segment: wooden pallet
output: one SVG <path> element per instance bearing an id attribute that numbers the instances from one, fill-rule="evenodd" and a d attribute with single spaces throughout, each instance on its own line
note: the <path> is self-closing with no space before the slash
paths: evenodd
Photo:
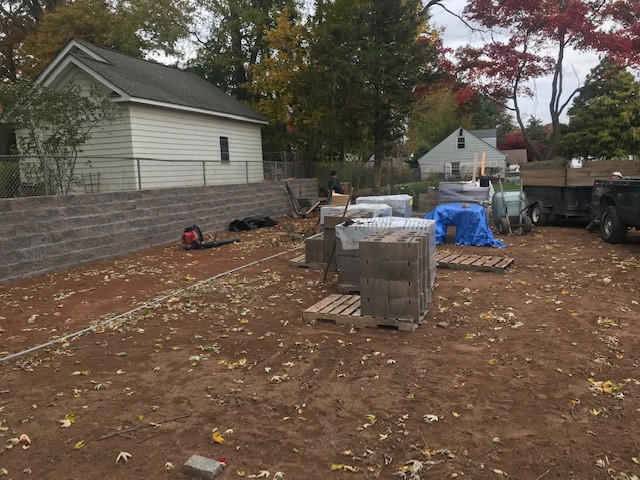
<path id="1" fill-rule="evenodd" d="M 441 268 L 457 269 L 461 270 L 478 271 L 505 273 L 507 268 L 514 263 L 514 258 L 508 257 L 483 256 L 473 255 L 469 255 L 457 253 L 450 254 L 445 252 L 437 253 L 437 266 Z"/>
<path id="2" fill-rule="evenodd" d="M 330 322 L 339 325 L 353 325 L 359 327 L 381 327 L 392 328 L 403 331 L 413 331 L 417 328 L 418 324 L 409 321 L 405 321 L 372 317 L 362 315 L 360 307 L 360 295 L 350 295 L 332 294 L 314 305 L 310 307 L 303 312 L 303 320 L 313 322 Z"/>
<path id="3" fill-rule="evenodd" d="M 326 267 L 326 263 L 320 262 L 305 262 L 305 254 L 292 258 L 289 263 L 291 267 L 306 268 L 316 270 L 324 270 Z M 332 265 L 328 270 L 332 272 L 336 271 L 336 266 Z"/>

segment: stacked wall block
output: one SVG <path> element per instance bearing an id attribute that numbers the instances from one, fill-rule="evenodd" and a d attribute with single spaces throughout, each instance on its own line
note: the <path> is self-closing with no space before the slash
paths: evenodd
<path id="1" fill-rule="evenodd" d="M 432 291 L 435 284 L 435 236 L 430 234 L 402 231 L 396 231 L 373 236 L 361 241 L 359 251 L 361 306 L 362 314 L 375 317 L 419 322 L 428 310 L 431 301 Z"/>
<path id="2" fill-rule="evenodd" d="M 338 286 L 357 291 L 359 288 L 358 282 L 359 278 L 358 274 L 357 251 L 344 251 L 339 240 L 335 234 L 335 227 L 340 224 L 353 218 L 371 218 L 374 212 L 352 211 L 347 211 L 346 214 L 331 213 L 325 216 L 324 224 L 325 244 L 325 258 L 324 263 L 328 262 L 334 242 L 336 242 L 336 247 L 331 264 L 337 266 L 338 272 Z"/>
<path id="3" fill-rule="evenodd" d="M 351 250 L 343 250 L 340 240 L 338 242 L 336 250 L 338 277 L 338 286 L 343 289 L 356 292 L 360 290 L 360 274 L 359 253 L 359 249 Z"/>
<path id="4" fill-rule="evenodd" d="M 320 233 L 305 239 L 305 263 L 324 263 L 324 233 Z"/>

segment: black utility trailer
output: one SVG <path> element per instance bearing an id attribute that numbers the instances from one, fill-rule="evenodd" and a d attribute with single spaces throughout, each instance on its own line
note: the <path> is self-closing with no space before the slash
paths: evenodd
<path id="1" fill-rule="evenodd" d="M 528 213 L 535 225 L 544 225 L 549 219 L 575 219 L 587 221 L 593 218 L 591 207 L 594 181 L 608 179 L 613 171 L 620 171 L 626 176 L 636 176 L 640 170 L 640 163 L 627 160 L 605 160 L 599 161 L 584 162 L 581 168 L 566 168 L 565 161 L 551 161 L 531 162 L 521 166 L 521 180 L 530 205 Z"/>
<path id="2" fill-rule="evenodd" d="M 592 187 L 567 187 L 545 186 L 532 186 L 524 184 L 523 189 L 526 194 L 529 201 L 529 215 L 535 225 L 545 225 L 549 219 L 569 219 L 590 220 L 591 216 L 590 212 L 592 192 Z"/>

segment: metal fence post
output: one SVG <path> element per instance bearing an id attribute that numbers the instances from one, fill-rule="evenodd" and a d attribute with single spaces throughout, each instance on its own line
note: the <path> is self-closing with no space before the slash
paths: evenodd
<path id="1" fill-rule="evenodd" d="M 138 190 L 141 190 L 141 172 L 140 159 L 138 158 L 136 159 L 137 167 L 138 185 Z"/>
<path id="2" fill-rule="evenodd" d="M 245 167 L 246 179 L 246 183 L 249 184 L 249 162 L 247 161 L 245 161 Z"/>
<path id="3" fill-rule="evenodd" d="M 205 186 L 207 185 L 206 180 L 206 165 L 204 160 L 202 163 L 203 181 L 203 185 Z"/>

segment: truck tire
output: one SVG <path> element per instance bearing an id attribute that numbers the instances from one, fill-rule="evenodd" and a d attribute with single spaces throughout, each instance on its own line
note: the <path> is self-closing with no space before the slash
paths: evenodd
<path id="1" fill-rule="evenodd" d="M 532 219 L 528 216 L 524 215 L 526 216 L 523 216 L 522 232 L 526 234 L 526 233 L 530 233 L 532 229 Z"/>
<path id="2" fill-rule="evenodd" d="M 542 211 L 540 204 L 536 203 L 532 208 L 530 213 L 533 224 L 540 226 L 546 225 L 548 220 L 548 215 Z"/>
<path id="3" fill-rule="evenodd" d="M 601 236 L 604 241 L 613 244 L 622 242 L 627 234 L 628 227 L 619 217 L 615 206 L 609 206 L 604 209 L 601 221 Z"/>

